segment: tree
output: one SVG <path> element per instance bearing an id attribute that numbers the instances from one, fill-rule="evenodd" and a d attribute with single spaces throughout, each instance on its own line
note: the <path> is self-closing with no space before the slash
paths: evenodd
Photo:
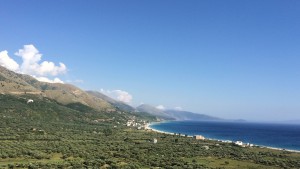
<path id="1" fill-rule="evenodd" d="M 105 128 L 103 131 L 103 132 L 105 136 L 109 136 L 113 134 L 113 133 L 112 129 L 108 128 Z"/>

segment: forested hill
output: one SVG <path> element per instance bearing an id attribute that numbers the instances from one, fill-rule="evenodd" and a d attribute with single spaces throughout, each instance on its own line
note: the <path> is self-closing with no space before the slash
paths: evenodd
<path id="1" fill-rule="evenodd" d="M 124 125 L 128 119 L 137 118 L 144 119 L 142 115 L 125 112 L 118 110 L 108 112 L 104 111 L 100 111 L 87 106 L 80 103 L 72 103 L 64 105 L 52 99 L 46 98 L 41 96 L 28 94 L 24 95 L 17 95 L 0 94 L 0 112 L 1 122 L 16 122 L 17 124 L 24 123 L 27 127 L 39 124 L 42 125 L 48 123 L 62 123 L 85 124 L 94 124 L 107 123 L 111 125 L 120 124 Z M 153 120 L 150 115 L 144 118 L 148 120 Z"/>

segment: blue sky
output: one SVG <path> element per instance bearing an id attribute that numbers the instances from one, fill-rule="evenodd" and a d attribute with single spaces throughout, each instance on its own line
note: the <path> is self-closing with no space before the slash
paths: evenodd
<path id="1" fill-rule="evenodd" d="M 162 105 L 166 108 L 181 107 L 185 110 L 212 115 L 224 118 L 240 118 L 252 120 L 272 120 L 276 121 L 300 118 L 300 1 L 296 0 L 243 0 L 212 0 L 201 1 L 195 0 L 186 1 L 172 0 L 130 0 L 126 1 L 74 0 L 46 0 L 42 1 L 32 0 L 23 1 L 11 0 L 2 0 L 0 6 L 0 51 L 8 51 L 8 56 L 21 65 L 22 58 L 14 54 L 25 45 L 32 44 L 43 55 L 40 62 L 45 61 L 53 62 L 57 67 L 61 61 L 67 67 L 67 71 L 53 76 L 47 74 L 48 79 L 58 77 L 65 82 L 70 82 L 84 89 L 101 90 L 110 95 L 125 94 L 130 105 L 138 105 L 142 103 L 147 103 L 155 106 Z"/>

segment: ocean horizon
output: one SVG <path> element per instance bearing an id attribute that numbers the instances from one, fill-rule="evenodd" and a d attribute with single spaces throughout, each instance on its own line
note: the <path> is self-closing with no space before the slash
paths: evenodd
<path id="1" fill-rule="evenodd" d="M 282 149 L 300 151 L 300 125 L 298 124 L 267 123 L 257 122 L 245 122 L 203 121 L 163 121 L 165 122 L 154 123 L 150 125 L 151 128 L 162 132 L 173 133 L 177 133 L 189 135 L 189 136 L 200 135 L 204 136 L 205 138 L 217 140 L 240 141 L 244 143 L 248 143 L 260 146 Z"/>

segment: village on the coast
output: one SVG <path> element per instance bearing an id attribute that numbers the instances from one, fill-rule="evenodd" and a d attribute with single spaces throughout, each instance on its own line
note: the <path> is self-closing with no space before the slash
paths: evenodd
<path id="1" fill-rule="evenodd" d="M 186 134 L 178 133 L 174 133 L 166 132 L 154 129 L 150 127 L 151 123 L 144 120 L 141 120 L 139 121 L 134 118 L 133 118 L 129 120 L 128 120 L 126 124 L 127 127 L 132 127 L 138 129 L 136 130 L 140 130 L 153 131 L 163 133 L 172 135 L 176 135 L 186 137 L 192 137 L 197 140 L 212 140 L 221 142 L 226 143 L 230 143 L 234 144 L 238 146 L 245 147 L 252 147 L 255 145 L 250 143 L 245 143 L 241 141 L 222 140 L 218 140 L 207 138 L 201 135 L 195 135 L 191 136 Z M 155 143 L 159 142 L 158 141 L 157 138 L 154 138 L 153 141 Z"/>

